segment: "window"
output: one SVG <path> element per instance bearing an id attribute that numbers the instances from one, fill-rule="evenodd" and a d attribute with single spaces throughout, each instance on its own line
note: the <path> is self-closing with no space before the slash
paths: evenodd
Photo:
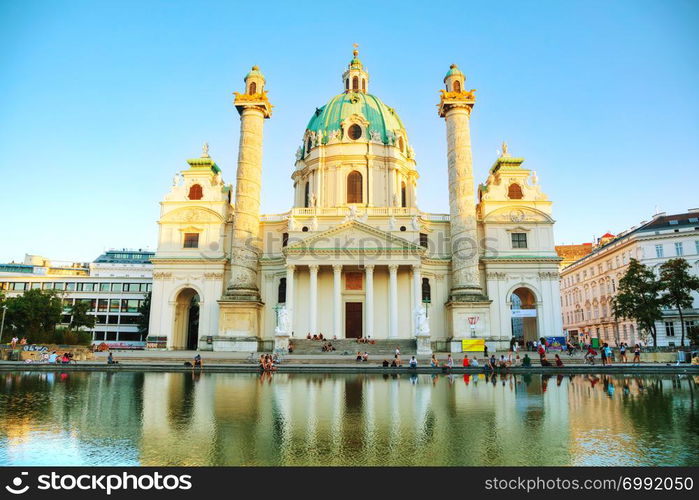
<path id="1" fill-rule="evenodd" d="M 185 233 L 184 236 L 184 248 L 198 248 L 199 233 Z"/>
<path id="2" fill-rule="evenodd" d="M 43 289 L 45 290 L 49 290 L 53 289 L 53 283 L 51 282 L 45 282 L 47 283 L 43 283 Z"/>
<path id="3" fill-rule="evenodd" d="M 306 182 L 305 184 L 304 191 L 304 207 L 308 208 L 310 204 L 310 182 Z"/>
<path id="4" fill-rule="evenodd" d="M 362 88 L 363 92 L 366 92 L 366 80 L 364 79 L 362 79 Z"/>
<path id="5" fill-rule="evenodd" d="M 140 333 L 138 332 L 119 332 L 119 341 L 141 341 L 142 337 Z M 121 324 L 124 324 L 123 320 Z M 121 318 L 124 319 L 126 318 Z"/>
<path id="6" fill-rule="evenodd" d="M 431 302 L 431 287 L 428 278 L 423 278 L 422 281 L 422 301 L 423 303 L 427 303 Z"/>
<path id="7" fill-rule="evenodd" d="M 362 135 L 362 130 L 360 126 L 356 124 L 354 124 L 349 127 L 348 132 L 350 139 L 354 140 L 358 140 Z"/>
<path id="8" fill-rule="evenodd" d="M 34 282 L 31 284 L 31 288 L 34 289 L 40 289 L 41 287 L 41 283 L 39 282 Z"/>
<path id="9" fill-rule="evenodd" d="M 675 251 L 677 256 L 682 256 L 683 254 L 683 243 L 681 242 L 676 242 L 675 245 Z"/>
<path id="10" fill-rule="evenodd" d="M 61 282 L 58 282 L 54 283 L 54 289 L 57 290 L 64 290 L 65 286 L 65 283 Z"/>
<path id="11" fill-rule="evenodd" d="M 113 315 L 108 317 L 108 324 L 118 324 L 119 320 L 119 316 Z"/>
<path id="12" fill-rule="evenodd" d="M 401 182 L 401 207 L 405 208 L 406 206 L 407 208 L 407 197 L 406 186 L 405 182 Z"/>
<path id="13" fill-rule="evenodd" d="M 306 147 L 306 152 L 309 152 L 311 150 L 312 146 L 312 142 L 310 136 L 307 140 Z"/>
<path id="14" fill-rule="evenodd" d="M 679 221 L 677 220 L 670 220 L 669 223 L 671 225 L 678 225 Z"/>
<path id="15" fill-rule="evenodd" d="M 122 284 L 120 283 L 112 283 L 111 286 L 111 291 L 114 292 L 121 292 L 122 290 Z"/>
<path id="16" fill-rule="evenodd" d="M 281 278 L 279 283 L 278 290 L 278 299 L 277 301 L 279 304 L 286 303 L 286 278 Z"/>
<path id="17" fill-rule="evenodd" d="M 674 322 L 665 322 L 665 330 L 666 336 L 673 336 L 675 335 L 674 330 Z"/>
<path id="18" fill-rule="evenodd" d="M 253 81 L 250 85 L 249 94 L 252 95 L 256 94 L 257 92 L 256 83 L 254 82 Z"/>
<path id="19" fill-rule="evenodd" d="M 352 89 L 355 91 L 359 89 L 359 81 L 357 76 L 354 76 L 352 80 Z"/>
<path id="20" fill-rule="evenodd" d="M 99 299 L 98 302 L 98 311 L 101 312 L 106 312 L 108 309 L 108 299 Z"/>
<path id="21" fill-rule="evenodd" d="M 349 90 L 349 79 L 345 80 L 345 86 L 346 90 Z"/>
<path id="22" fill-rule="evenodd" d="M 425 248 L 428 248 L 428 235 L 425 233 L 420 233 L 419 237 L 420 239 L 420 245 Z"/>
<path id="23" fill-rule="evenodd" d="M 127 312 L 134 313 L 138 312 L 138 300 L 136 299 L 123 299 L 122 302 L 121 308 L 121 312 Z"/>
<path id="24" fill-rule="evenodd" d="M 282 236 L 282 247 L 286 247 L 288 244 L 289 234 L 287 233 L 283 233 Z"/>
<path id="25" fill-rule="evenodd" d="M 191 200 L 201 200 L 203 197 L 203 191 L 201 185 L 197 184 L 195 184 L 190 187 L 188 198 Z"/>
<path id="26" fill-rule="evenodd" d="M 458 80 L 454 82 L 453 87 L 453 91 L 456 92 L 461 92 L 461 88 L 460 83 Z"/>
<path id="27" fill-rule="evenodd" d="M 511 199 L 522 199 L 523 197 L 523 193 L 520 185 L 516 183 L 514 183 L 509 186 L 508 191 L 508 198 Z"/>
<path id="28" fill-rule="evenodd" d="M 362 176 L 358 171 L 353 171 L 348 175 L 347 182 L 347 203 L 362 203 Z"/>
<path id="29" fill-rule="evenodd" d="M 512 248 L 527 248 L 527 237 L 526 233 L 511 233 L 512 243 Z"/>
<path id="30" fill-rule="evenodd" d="M 110 299 L 110 312 L 113 312 L 118 313 L 120 309 L 120 300 L 116 299 Z"/>

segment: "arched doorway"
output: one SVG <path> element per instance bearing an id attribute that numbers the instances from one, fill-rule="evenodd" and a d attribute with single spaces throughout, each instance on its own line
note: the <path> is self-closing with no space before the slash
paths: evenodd
<path id="1" fill-rule="evenodd" d="M 519 287 L 513 291 L 511 295 L 512 329 L 512 336 L 521 341 L 526 342 L 538 340 L 539 336 L 538 334 L 536 297 L 531 289 L 524 287 Z"/>
<path id="2" fill-rule="evenodd" d="M 177 349 L 185 349 L 194 350 L 198 348 L 199 330 L 199 303 L 200 299 L 198 294 L 193 288 L 184 288 L 177 296 L 175 308 L 175 314 L 173 347 Z"/>

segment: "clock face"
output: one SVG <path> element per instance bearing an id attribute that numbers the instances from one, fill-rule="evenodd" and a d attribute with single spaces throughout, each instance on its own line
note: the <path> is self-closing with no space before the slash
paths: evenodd
<path id="1" fill-rule="evenodd" d="M 524 220 L 525 216 L 523 211 L 519 209 L 515 209 L 510 212 L 510 219 L 514 222 L 521 222 Z"/>

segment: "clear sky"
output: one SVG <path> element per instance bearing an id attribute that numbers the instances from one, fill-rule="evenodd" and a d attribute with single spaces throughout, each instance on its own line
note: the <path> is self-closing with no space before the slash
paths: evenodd
<path id="1" fill-rule="evenodd" d="M 512 156 L 523 156 L 554 203 L 556 243 L 584 242 L 609 231 L 616 233 L 651 217 L 655 210 L 675 212 L 698 206 L 697 183 L 699 144 L 699 1 L 574 1 L 344 2 L 18 1 L 0 0 L 0 262 L 20 261 L 27 252 L 58 260 L 91 261 L 107 247 L 155 248 L 160 202 L 177 171 L 187 167 L 185 159 L 199 156 L 205 140 L 227 183 L 235 180 L 239 119 L 232 105 L 232 92 L 243 90 L 242 78 L 254 63 L 264 72 L 275 115 L 265 123 L 262 213 L 285 212 L 291 204 L 293 157 L 312 112 L 342 90 L 341 74 L 351 57 L 352 43 L 360 43 L 360 57 L 370 73 L 370 91 L 399 112 L 415 150 L 419 169 L 418 204 L 423 211 L 448 212 L 445 126 L 435 111 L 443 76 L 453 61 L 467 74 L 467 87 L 479 90 L 471 124 L 476 181 L 484 181 L 504 139 Z"/>

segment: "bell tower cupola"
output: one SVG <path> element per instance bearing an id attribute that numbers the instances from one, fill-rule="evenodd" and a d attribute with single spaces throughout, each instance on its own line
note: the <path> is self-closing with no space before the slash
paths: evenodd
<path id="1" fill-rule="evenodd" d="M 358 92 L 367 93 L 369 78 L 368 73 L 364 68 L 361 62 L 358 58 L 358 44 L 354 44 L 353 58 L 350 62 L 347 69 L 342 76 L 346 93 L 353 92 Z"/>
<path id="2" fill-rule="evenodd" d="M 250 95 L 262 94 L 264 90 L 265 80 L 264 76 L 257 65 L 253 65 L 251 71 L 244 77 L 245 85 L 245 94 Z"/>

